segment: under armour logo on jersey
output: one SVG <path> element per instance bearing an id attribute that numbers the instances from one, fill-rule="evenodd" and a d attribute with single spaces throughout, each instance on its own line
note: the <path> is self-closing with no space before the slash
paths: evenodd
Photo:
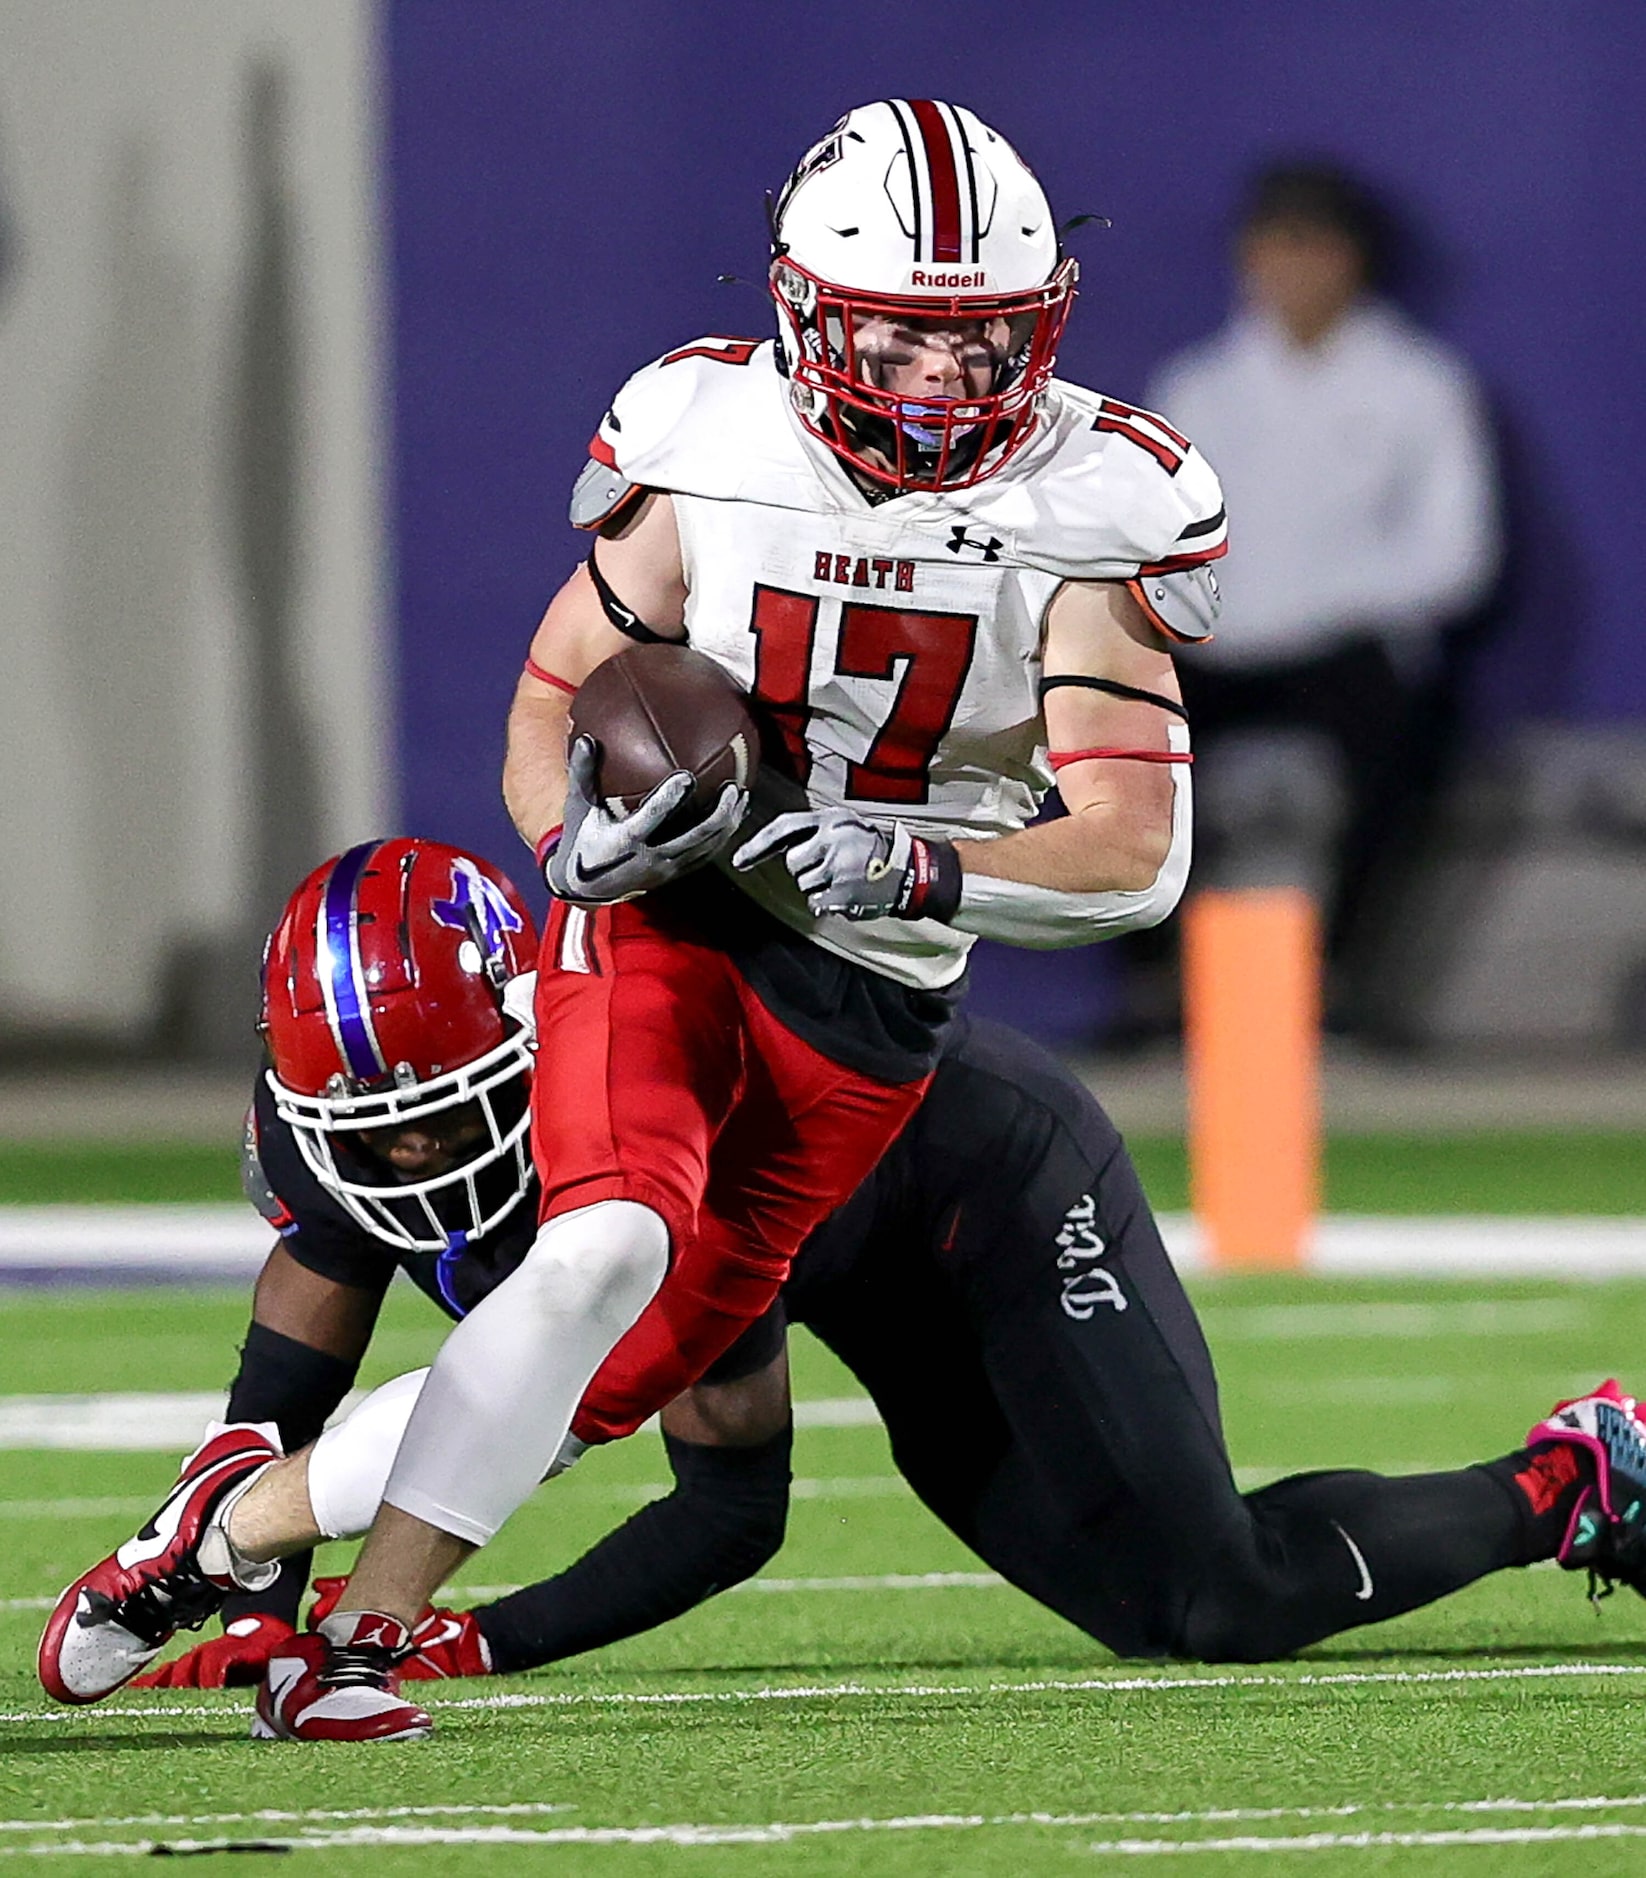
<path id="1" fill-rule="evenodd" d="M 951 553 L 958 555 L 964 550 L 969 549 L 980 553 L 983 560 L 992 563 L 998 561 L 1003 544 L 1001 540 L 991 535 L 987 541 L 974 541 L 970 538 L 964 525 L 954 525 L 951 531 L 951 537 L 946 545 Z"/>
<path id="2" fill-rule="evenodd" d="M 507 935 L 521 931 L 523 921 L 500 886 L 466 860 L 460 859 L 452 863 L 451 899 L 431 902 L 431 911 L 438 924 L 468 934 L 479 954 L 470 969 L 484 969 L 494 983 L 507 974 L 506 953 Z"/>
<path id="3" fill-rule="evenodd" d="M 1059 1253 L 1056 1263 L 1061 1276 L 1061 1308 L 1075 1321 L 1088 1321 L 1101 1303 L 1123 1313 L 1129 1306 L 1115 1273 L 1099 1264 L 1108 1248 L 1096 1227 L 1096 1204 L 1091 1194 L 1082 1195 L 1067 1212 L 1055 1240 Z"/>

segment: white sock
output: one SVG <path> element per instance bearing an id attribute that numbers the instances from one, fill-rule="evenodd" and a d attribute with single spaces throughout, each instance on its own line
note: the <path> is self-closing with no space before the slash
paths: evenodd
<path id="1" fill-rule="evenodd" d="M 637 1201 L 604 1201 L 548 1221 L 521 1265 L 451 1332 L 435 1362 L 405 1430 L 383 1497 L 389 1504 L 475 1545 L 484 1545 L 544 1477 L 560 1450 L 579 1400 L 600 1364 L 653 1298 L 668 1269 L 668 1231 L 659 1214 Z"/>
<path id="2" fill-rule="evenodd" d="M 353 1538 L 369 1529 L 381 1501 L 384 1487 L 407 1424 L 429 1370 L 425 1368 L 396 1377 L 373 1391 L 344 1421 L 324 1430 L 309 1453 L 306 1480 L 308 1497 L 316 1526 L 328 1539 Z"/>

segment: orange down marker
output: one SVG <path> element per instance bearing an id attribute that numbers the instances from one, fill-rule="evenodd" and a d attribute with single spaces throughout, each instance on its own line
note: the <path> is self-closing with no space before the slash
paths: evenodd
<path id="1" fill-rule="evenodd" d="M 1195 895 L 1184 908 L 1183 955 L 1191 1197 L 1213 1264 L 1224 1269 L 1296 1268 L 1305 1258 L 1319 1201 L 1320 928 L 1318 911 L 1310 895 L 1295 887 L 1208 890 Z"/>

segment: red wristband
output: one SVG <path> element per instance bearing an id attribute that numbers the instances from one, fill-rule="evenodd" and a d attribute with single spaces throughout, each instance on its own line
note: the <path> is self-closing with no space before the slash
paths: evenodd
<path id="1" fill-rule="evenodd" d="M 543 834 L 533 848 L 539 868 L 543 868 L 560 839 L 563 831 L 563 824 L 557 824 Z"/>

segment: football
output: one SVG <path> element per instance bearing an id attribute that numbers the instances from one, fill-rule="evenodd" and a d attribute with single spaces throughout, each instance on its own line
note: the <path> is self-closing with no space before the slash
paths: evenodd
<path id="1" fill-rule="evenodd" d="M 637 644 L 599 664 L 576 692 L 570 711 L 570 737 L 590 736 L 599 747 L 598 785 L 602 797 L 614 808 L 629 814 L 660 783 L 677 771 L 688 770 L 695 779 L 693 791 L 667 827 L 674 833 L 712 811 L 727 781 L 750 787 L 759 767 L 759 734 L 746 698 L 722 668 L 704 654 L 682 644 Z"/>

